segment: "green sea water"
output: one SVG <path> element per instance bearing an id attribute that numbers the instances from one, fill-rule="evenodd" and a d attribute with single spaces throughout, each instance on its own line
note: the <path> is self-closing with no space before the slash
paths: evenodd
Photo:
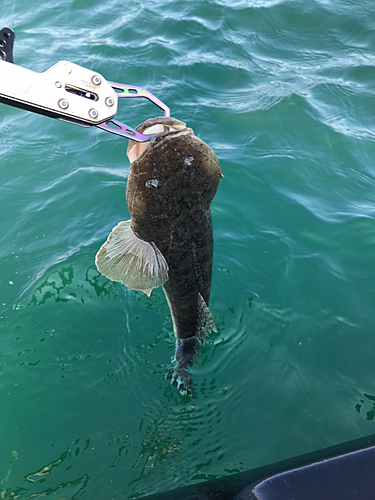
<path id="1" fill-rule="evenodd" d="M 182 397 L 165 379 L 175 348 L 171 317 L 161 288 L 153 291 L 151 298 L 104 279 L 95 268 L 94 256 L 115 224 L 130 217 L 124 199 L 129 166 L 125 153 L 128 141 L 97 129 L 85 129 L 0 104 L 0 498 L 5 499 L 132 499 L 243 471 L 375 433 L 375 160 L 375 33 L 373 0 L 158 0 L 123 2 L 116 0 L 72 0 L 50 1 L 2 0 L 0 24 L 15 30 L 14 63 L 41 73 L 63 59 L 100 72 L 106 79 L 147 88 L 170 107 L 172 116 L 185 121 L 218 154 L 224 176 L 212 205 L 215 247 L 210 308 L 218 328 L 201 351 L 199 365 L 193 366 L 194 398 Z M 159 112 L 150 103 L 122 101 L 117 118 L 133 127 Z"/>

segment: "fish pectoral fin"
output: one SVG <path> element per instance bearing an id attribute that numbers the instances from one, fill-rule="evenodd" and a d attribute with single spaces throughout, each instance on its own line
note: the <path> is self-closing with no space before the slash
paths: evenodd
<path id="1" fill-rule="evenodd" d="M 109 279 L 113 281 L 121 282 L 130 289 L 142 291 L 147 295 L 150 296 L 152 289 L 156 288 L 164 284 L 168 279 L 168 265 L 163 255 L 153 242 L 147 242 L 136 236 L 131 228 L 131 221 L 127 220 L 119 223 L 112 231 L 96 255 L 95 263 L 99 272 Z"/>
<path id="2" fill-rule="evenodd" d="M 218 332 L 216 325 L 209 309 L 204 299 L 200 293 L 198 295 L 198 319 L 197 326 L 198 332 L 196 332 L 202 336 L 200 337 L 206 337 L 211 331 Z"/>

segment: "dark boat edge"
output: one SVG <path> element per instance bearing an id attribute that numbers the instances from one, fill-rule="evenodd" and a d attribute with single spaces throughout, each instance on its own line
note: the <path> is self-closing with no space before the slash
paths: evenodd
<path id="1" fill-rule="evenodd" d="M 142 500 L 252 500 L 273 498 L 270 492 L 268 497 L 263 490 L 263 496 L 256 497 L 252 492 L 254 488 L 262 482 L 266 483 L 268 479 L 272 479 L 273 484 L 277 483 L 274 477 L 287 472 L 297 485 L 301 468 L 311 465 L 318 465 L 320 467 L 308 468 L 315 471 L 316 478 L 327 473 L 327 468 L 332 461 L 327 459 L 336 459 L 334 463 L 337 470 L 343 469 L 341 473 L 345 475 L 346 482 L 353 485 L 353 492 L 367 488 L 363 483 L 363 478 L 359 479 L 355 471 L 351 475 L 349 467 L 345 466 L 345 473 L 343 467 L 354 455 L 357 461 L 366 460 L 366 467 L 370 459 L 372 467 L 368 471 L 368 480 L 374 488 L 374 478 L 372 472 L 375 468 L 375 450 L 370 449 L 375 446 L 375 434 L 368 436 L 290 458 L 271 464 L 216 479 L 203 482 L 173 490 L 142 497 Z M 327 499 L 338 500 L 333 488 L 332 493 L 327 492 Z M 363 453 L 353 453 L 362 451 Z"/>

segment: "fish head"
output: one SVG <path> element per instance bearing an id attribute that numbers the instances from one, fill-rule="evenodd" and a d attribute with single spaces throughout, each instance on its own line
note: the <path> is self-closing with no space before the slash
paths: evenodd
<path id="1" fill-rule="evenodd" d="M 136 127 L 137 131 L 145 135 L 152 135 L 153 137 L 150 141 L 140 142 L 129 140 L 128 148 L 126 153 L 131 163 L 138 159 L 150 144 L 159 143 L 163 142 L 165 140 L 182 135 L 194 135 L 193 129 L 186 127 L 186 123 L 171 117 L 155 117 L 148 120 Z"/>
<path id="2" fill-rule="evenodd" d="M 127 204 L 132 218 L 139 220 L 152 214 L 156 216 L 167 216 L 167 212 L 165 205 L 170 193 L 166 187 L 167 181 L 171 176 L 171 172 L 175 167 L 174 163 L 167 160 L 164 151 L 169 150 L 172 140 L 183 135 L 194 136 L 193 129 L 186 127 L 185 123 L 171 117 L 157 117 L 148 120 L 136 127 L 137 132 L 147 135 L 152 135 L 150 141 L 140 143 L 129 139 L 129 144 L 126 152 L 131 164 L 126 193 Z"/>
<path id="3" fill-rule="evenodd" d="M 210 147 L 194 135 L 193 129 L 186 127 L 186 123 L 170 117 L 161 117 L 150 119 L 138 126 L 136 130 L 146 135 L 152 135 L 151 140 L 143 144 L 130 139 L 127 151 L 127 155 L 131 163 L 126 192 L 126 198 L 129 211 L 134 223 L 139 224 L 143 221 L 151 221 L 155 225 L 162 225 L 168 220 L 175 219 L 180 212 L 188 213 L 192 206 L 199 206 L 207 210 L 221 178 L 221 170 L 216 156 Z"/>

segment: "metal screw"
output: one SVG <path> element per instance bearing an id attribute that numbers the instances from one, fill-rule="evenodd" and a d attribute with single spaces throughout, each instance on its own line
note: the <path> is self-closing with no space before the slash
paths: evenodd
<path id="1" fill-rule="evenodd" d="M 114 105 L 114 101 L 111 97 L 107 97 L 105 101 L 105 102 L 108 107 L 112 107 Z"/>
<path id="2" fill-rule="evenodd" d="M 95 109 L 93 108 L 89 110 L 89 114 L 91 118 L 96 119 L 98 116 L 98 111 Z"/>
<path id="3" fill-rule="evenodd" d="M 101 81 L 101 79 L 99 75 L 94 75 L 92 78 L 92 82 L 96 85 L 100 85 Z"/>
<path id="4" fill-rule="evenodd" d="M 68 101 L 64 99 L 60 99 L 58 102 L 58 105 L 63 109 L 67 109 L 69 105 Z"/>

